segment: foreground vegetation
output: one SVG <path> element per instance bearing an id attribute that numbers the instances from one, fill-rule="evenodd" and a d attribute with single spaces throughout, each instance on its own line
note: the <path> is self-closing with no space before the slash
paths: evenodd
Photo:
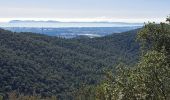
<path id="1" fill-rule="evenodd" d="M 116 74 L 108 73 L 106 75 L 106 79 L 102 84 L 97 86 L 98 87 L 91 86 L 93 87 L 87 87 L 83 88 L 83 92 L 79 91 L 83 94 L 78 95 L 79 100 L 169 100 L 170 98 L 170 43 L 170 23 L 162 23 L 158 24 L 152 23 L 150 23 L 145 25 L 143 29 L 141 29 L 137 36 L 137 40 L 140 41 L 142 54 L 139 61 L 138 62 L 134 67 L 130 67 L 123 64 L 121 64 L 117 67 L 117 71 Z M 169 17 L 166 22 L 170 22 Z"/>

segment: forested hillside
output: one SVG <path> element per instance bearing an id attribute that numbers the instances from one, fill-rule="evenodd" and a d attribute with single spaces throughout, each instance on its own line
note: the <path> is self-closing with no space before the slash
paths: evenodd
<path id="1" fill-rule="evenodd" d="M 169 16 L 166 23 L 162 23 L 158 24 L 154 23 L 149 23 L 144 26 L 138 33 L 137 36 L 137 40 L 139 41 L 141 48 L 141 53 L 142 51 L 139 61 L 134 65 L 127 65 L 120 62 L 120 63 L 116 68 L 116 72 L 112 73 L 114 72 L 108 71 L 105 75 L 106 77 L 104 81 L 99 84 L 101 85 L 94 86 L 90 86 L 82 87 L 77 93 L 77 100 L 170 100 L 170 43 L 170 18 Z"/>
<path id="2" fill-rule="evenodd" d="M 83 85 L 94 85 L 100 82 L 103 78 L 103 74 L 108 70 L 113 70 L 114 72 L 115 67 L 120 61 L 125 63 L 133 65 L 138 60 L 139 50 L 139 46 L 136 40 L 136 34 L 138 30 L 135 30 L 127 32 L 114 34 L 105 37 L 89 39 L 91 38 L 82 38 L 66 39 L 37 34 L 31 33 L 15 33 L 1 29 L 0 30 L 0 88 L 0 92 L 3 97 L 6 97 L 8 92 L 14 91 L 27 95 L 32 95 L 35 93 L 44 96 L 49 96 L 54 95 L 61 99 L 71 99 L 73 94 L 75 90 L 79 89 Z"/>

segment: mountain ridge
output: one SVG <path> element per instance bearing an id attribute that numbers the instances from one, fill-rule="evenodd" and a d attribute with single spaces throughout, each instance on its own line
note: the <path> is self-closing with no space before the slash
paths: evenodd
<path id="1" fill-rule="evenodd" d="M 143 25 L 143 23 L 137 23 L 123 22 L 116 22 L 102 21 L 89 21 L 85 22 L 81 21 L 69 21 L 65 22 L 67 21 L 62 21 L 50 20 L 44 21 L 46 20 L 12 20 L 8 22 L 11 23 L 104 23 L 117 24 L 129 24 L 134 25 L 132 24 L 139 25 Z"/>

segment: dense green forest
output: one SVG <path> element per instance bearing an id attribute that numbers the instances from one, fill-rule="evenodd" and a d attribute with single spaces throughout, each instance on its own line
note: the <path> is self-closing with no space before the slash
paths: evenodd
<path id="1" fill-rule="evenodd" d="M 52 37 L 33 33 L 19 33 L 11 32 L 6 30 L 0 29 L 0 89 L 0 93 L 1 97 L 5 98 L 9 98 L 9 93 L 19 95 L 17 94 L 28 95 L 39 95 L 43 97 L 50 97 L 53 95 L 60 99 L 73 99 L 75 93 L 83 86 L 92 85 L 96 85 L 104 79 L 104 75 L 106 71 L 110 70 L 113 72 L 115 71 L 115 67 L 120 61 L 129 64 L 134 64 L 138 60 L 139 50 L 139 44 L 135 40 L 136 34 L 138 30 L 135 30 L 123 33 L 117 33 L 105 37 L 97 38 L 86 38 L 82 37 L 71 39 L 65 39 L 56 37 Z"/>
<path id="2" fill-rule="evenodd" d="M 131 66 L 120 63 L 116 68 L 116 73 L 108 72 L 105 74 L 106 78 L 105 79 L 100 85 L 94 86 L 90 86 L 82 87 L 77 93 L 80 95 L 77 95 L 77 100 L 170 100 L 170 43 L 170 18 L 167 18 L 167 23 L 162 23 L 158 24 L 154 23 L 149 23 L 144 26 L 138 33 L 137 36 L 137 40 L 139 41 L 141 49 L 140 48 L 141 54 L 139 60 L 135 65 Z"/>
<path id="3" fill-rule="evenodd" d="M 107 36 L 99 38 L 94 38 L 80 37 L 72 39 L 66 39 L 31 33 L 15 33 L 1 29 L 0 34 L 0 99 L 21 100 L 39 100 L 43 98 L 47 100 L 57 100 L 55 99 L 64 100 L 170 100 L 170 27 L 169 18 L 167 18 L 167 23 L 162 23 L 158 24 L 154 23 L 148 23 L 141 29 L 131 31 L 122 33 L 117 33 Z"/>

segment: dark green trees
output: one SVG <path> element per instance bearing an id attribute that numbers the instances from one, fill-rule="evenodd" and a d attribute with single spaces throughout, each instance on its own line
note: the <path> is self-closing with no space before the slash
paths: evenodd
<path id="1" fill-rule="evenodd" d="M 167 17 L 166 21 L 170 23 L 170 16 L 168 17 Z"/>
<path id="2" fill-rule="evenodd" d="M 97 91 L 97 93 L 104 94 L 102 98 L 96 95 L 99 100 L 169 100 L 170 98 L 170 24 L 162 23 L 158 24 L 152 23 L 148 23 L 150 24 L 145 25 L 143 29 L 138 33 L 138 40 L 139 42 L 140 40 L 142 53 L 140 61 L 137 63 L 135 67 L 125 67 L 124 65 L 120 65 L 117 70 L 116 74 L 114 76 L 110 75 L 107 79 L 105 83 L 100 86 L 103 89 L 99 89 L 102 91 Z"/>
<path id="3" fill-rule="evenodd" d="M 91 38 L 68 39 L 47 36 L 38 34 L 30 33 L 15 33 L 1 29 L 0 30 L 0 96 L 7 97 L 7 94 L 12 91 L 16 91 L 18 95 L 19 94 L 28 95 L 33 95 L 35 91 L 35 93 L 44 97 L 48 97 L 54 95 L 60 99 L 72 99 L 72 93 L 83 85 L 93 85 L 99 83 L 103 78 L 103 70 L 108 68 L 112 68 L 111 66 L 119 61 L 119 58 L 123 58 L 124 62 L 130 63 L 135 61 L 138 57 L 138 53 L 139 47 L 135 41 L 136 31 L 138 30 L 123 33 L 119 33 L 111 35 L 106 37 L 97 38 L 89 39 Z"/>

